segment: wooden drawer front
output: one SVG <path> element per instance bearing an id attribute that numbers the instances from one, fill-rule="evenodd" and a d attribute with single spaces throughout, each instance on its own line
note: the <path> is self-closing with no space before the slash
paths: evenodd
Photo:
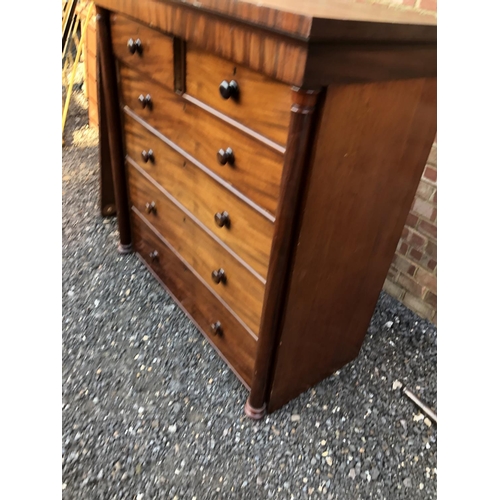
<path id="1" fill-rule="evenodd" d="M 118 14 L 111 14 L 111 28 L 113 48 L 115 56 L 125 63 L 144 73 L 170 89 L 174 90 L 174 66 L 173 59 L 174 55 L 172 38 Z M 129 48 L 129 42 L 131 39 L 134 43 L 140 40 L 140 49 L 136 49 L 133 54 Z"/>
<path id="2" fill-rule="evenodd" d="M 283 163 L 283 155 L 267 147 L 178 96 L 165 90 L 150 80 L 143 79 L 141 75 L 127 67 L 121 66 L 121 87 L 123 101 L 133 112 L 215 173 L 231 184 L 244 195 L 269 212 L 274 213 L 276 209 Z M 233 165 L 219 163 L 217 157 L 218 150 L 229 148 L 233 149 L 235 160 Z M 140 95 L 151 97 L 151 107 L 144 107 L 139 100 Z"/>
<path id="3" fill-rule="evenodd" d="M 291 101 L 291 91 L 288 85 L 270 79 L 254 71 L 188 45 L 186 56 L 186 93 L 231 117 L 253 130 L 283 146 L 286 145 L 290 115 Z M 237 97 L 223 98 L 219 89 L 222 82 L 230 83 L 235 80 L 237 87 Z"/>
<path id="4" fill-rule="evenodd" d="M 171 194 L 199 220 L 231 248 L 257 272 L 264 278 L 266 278 L 274 226 L 272 222 L 255 210 L 200 169 L 191 163 L 125 113 L 124 122 L 127 154 Z M 225 213 L 229 215 L 229 222 L 222 227 L 216 224 L 215 215 Z M 145 156 L 145 162 L 142 154 L 144 151 L 148 155 L 151 150 L 154 157 Z"/>
<path id="5" fill-rule="evenodd" d="M 141 174 L 136 168 L 128 163 L 129 189 L 131 202 L 137 209 L 164 237 L 194 269 L 204 281 L 234 312 L 252 331 L 258 334 L 265 286 L 262 281 L 225 249 L 185 212 Z M 226 278 L 226 282 L 215 283 L 212 279 L 212 272 L 223 268 Z M 154 202 L 155 210 L 148 212 L 147 205 Z"/>
<path id="6" fill-rule="evenodd" d="M 248 387 L 251 385 L 257 342 L 225 308 L 213 294 L 203 284 L 139 217 L 136 213 L 132 211 L 132 222 L 134 242 L 134 248 L 145 262 L 162 282 L 199 328 Z M 210 326 L 218 321 L 221 325 L 221 330 L 217 335 Z M 153 259 L 154 251 L 158 254 Z"/>

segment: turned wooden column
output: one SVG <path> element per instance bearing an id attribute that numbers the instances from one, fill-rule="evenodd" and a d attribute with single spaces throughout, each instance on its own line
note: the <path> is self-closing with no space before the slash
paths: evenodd
<path id="1" fill-rule="evenodd" d="M 108 123 L 104 101 L 104 92 L 103 85 L 99 63 L 100 57 L 98 52 L 96 69 L 97 75 L 98 106 L 99 124 L 99 152 L 100 174 L 100 199 L 101 215 L 106 217 L 116 215 L 115 199 L 113 177 L 112 171 L 108 133 Z"/>
<path id="2" fill-rule="evenodd" d="M 281 185 L 267 279 L 254 374 L 250 394 L 245 405 L 245 414 L 254 420 L 264 417 L 272 369 L 272 363 L 279 341 L 281 320 L 287 282 L 288 271 L 294 248 L 293 242 L 300 210 L 300 202 L 309 164 L 309 154 L 313 132 L 313 117 L 319 94 L 319 90 L 309 90 L 293 87 L 291 114 Z"/>
<path id="3" fill-rule="evenodd" d="M 130 220 L 125 173 L 125 168 L 120 121 L 120 112 L 115 63 L 113 55 L 109 18 L 109 11 L 100 7 L 96 7 L 97 16 L 99 52 L 99 71 L 102 82 L 102 92 L 101 97 L 104 101 L 105 123 L 100 125 L 107 127 L 100 137 L 107 137 L 107 149 L 101 153 L 109 153 L 116 211 L 118 220 L 119 240 L 118 252 L 123 254 L 132 252 Z M 107 187 L 111 184 L 107 182 Z"/>

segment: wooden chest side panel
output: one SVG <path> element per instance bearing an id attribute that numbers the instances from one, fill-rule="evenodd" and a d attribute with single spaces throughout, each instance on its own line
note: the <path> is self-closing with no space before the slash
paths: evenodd
<path id="1" fill-rule="evenodd" d="M 337 85 L 328 88 L 312 158 L 311 169 L 306 191 L 295 256 L 293 263 L 268 407 L 269 412 L 275 410 L 356 357 L 362 343 L 436 133 L 436 78 L 365 84 Z"/>

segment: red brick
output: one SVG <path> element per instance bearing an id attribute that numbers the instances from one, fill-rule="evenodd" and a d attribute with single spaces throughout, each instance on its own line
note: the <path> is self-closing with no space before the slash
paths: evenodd
<path id="1" fill-rule="evenodd" d="M 410 212 L 407 217 L 405 224 L 405 225 L 413 228 L 417 227 L 418 220 L 418 216 L 413 213 Z"/>
<path id="2" fill-rule="evenodd" d="M 435 260 L 431 259 L 429 259 L 429 261 L 427 263 L 427 268 L 433 271 L 435 270 L 437 266 L 437 262 Z"/>
<path id="3" fill-rule="evenodd" d="M 422 233 L 432 237 L 437 240 L 437 226 L 426 221 L 422 220 L 421 220 L 419 225 L 418 228 Z"/>
<path id="4" fill-rule="evenodd" d="M 435 183 L 437 180 L 437 170 L 431 166 L 427 165 L 424 170 L 423 177 L 428 180 Z"/>
<path id="5" fill-rule="evenodd" d="M 433 193 L 435 188 L 434 185 L 432 185 L 426 182 L 425 179 L 422 179 L 417 189 L 416 195 L 426 201 L 430 199 Z"/>
<path id="6" fill-rule="evenodd" d="M 404 242 L 405 241 L 400 240 L 397 251 L 402 255 L 406 255 L 407 252 L 409 247 L 408 243 Z"/>
<path id="7" fill-rule="evenodd" d="M 407 254 L 409 256 L 415 261 L 418 263 L 422 259 L 423 253 L 413 248 L 411 248 Z"/>
<path id="8" fill-rule="evenodd" d="M 437 209 L 435 208 L 432 212 L 430 219 L 430 220 L 434 222 L 435 220 L 436 222 L 437 216 Z"/>
<path id="9" fill-rule="evenodd" d="M 408 241 L 412 247 L 416 249 L 420 249 L 424 247 L 425 246 L 427 242 L 427 238 L 424 237 L 416 232 L 412 231 L 411 231 L 409 236 Z"/>
<path id="10" fill-rule="evenodd" d="M 428 272 L 421 268 L 419 268 L 416 272 L 415 276 L 415 280 L 420 284 L 436 294 L 437 292 L 437 275 Z"/>
<path id="11" fill-rule="evenodd" d="M 409 308 L 421 316 L 427 319 L 431 319 L 435 313 L 434 309 L 428 304 L 422 301 L 423 300 L 414 296 L 410 293 L 405 293 L 404 298 L 403 296 L 402 302 Z"/>
<path id="12" fill-rule="evenodd" d="M 425 295 L 424 300 L 427 304 L 431 305 L 434 309 L 437 309 L 437 295 L 430 291 L 427 291 Z"/>
<path id="13" fill-rule="evenodd" d="M 437 244 L 430 240 L 429 240 L 425 249 L 425 253 L 431 258 L 436 260 L 437 258 Z"/>
<path id="14" fill-rule="evenodd" d="M 400 274 L 397 281 L 403 288 L 411 293 L 417 297 L 421 297 L 424 290 L 423 286 L 418 283 L 413 279 L 409 277 L 404 274 Z"/>
<path id="15" fill-rule="evenodd" d="M 403 229 L 401 236 L 401 238 L 406 240 L 408 237 L 409 233 L 409 229 L 405 226 Z"/>
<path id="16" fill-rule="evenodd" d="M 414 264 L 413 264 L 408 260 L 404 257 L 396 253 L 394 257 L 392 262 L 396 268 L 400 271 L 405 273 L 411 276 L 413 276 L 416 270 L 416 268 Z"/>
<path id="17" fill-rule="evenodd" d="M 432 202 L 437 204 L 437 188 L 436 190 L 432 196 L 431 200 Z"/>
<path id="18" fill-rule="evenodd" d="M 420 9 L 427 10 L 435 12 L 437 11 L 437 0 L 420 0 L 419 7 Z"/>
<path id="19" fill-rule="evenodd" d="M 386 279 L 383 286 L 383 290 L 393 297 L 399 300 L 401 299 L 404 294 L 404 290 L 398 285 L 387 279 Z"/>
<path id="20" fill-rule="evenodd" d="M 398 277 L 399 272 L 392 264 L 387 274 L 386 279 L 388 279 L 394 282 L 395 281 L 397 280 L 397 275 Z"/>
<path id="21" fill-rule="evenodd" d="M 435 210 L 434 206 L 430 203 L 419 198 L 415 198 L 413 204 L 412 210 L 417 214 L 426 218 L 428 219 L 432 218 L 433 210 Z"/>

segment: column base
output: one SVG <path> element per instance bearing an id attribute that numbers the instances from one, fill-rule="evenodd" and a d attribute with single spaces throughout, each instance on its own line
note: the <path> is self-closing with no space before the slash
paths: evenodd
<path id="1" fill-rule="evenodd" d="M 263 418 L 266 412 L 265 410 L 266 406 L 265 404 L 260 408 L 256 409 L 251 406 L 249 402 L 249 399 L 247 399 L 244 409 L 246 416 L 254 420 L 259 420 Z"/>
<path id="2" fill-rule="evenodd" d="M 128 254 L 133 252 L 133 247 L 132 243 L 125 245 L 121 243 L 118 246 L 118 253 L 123 254 Z"/>

